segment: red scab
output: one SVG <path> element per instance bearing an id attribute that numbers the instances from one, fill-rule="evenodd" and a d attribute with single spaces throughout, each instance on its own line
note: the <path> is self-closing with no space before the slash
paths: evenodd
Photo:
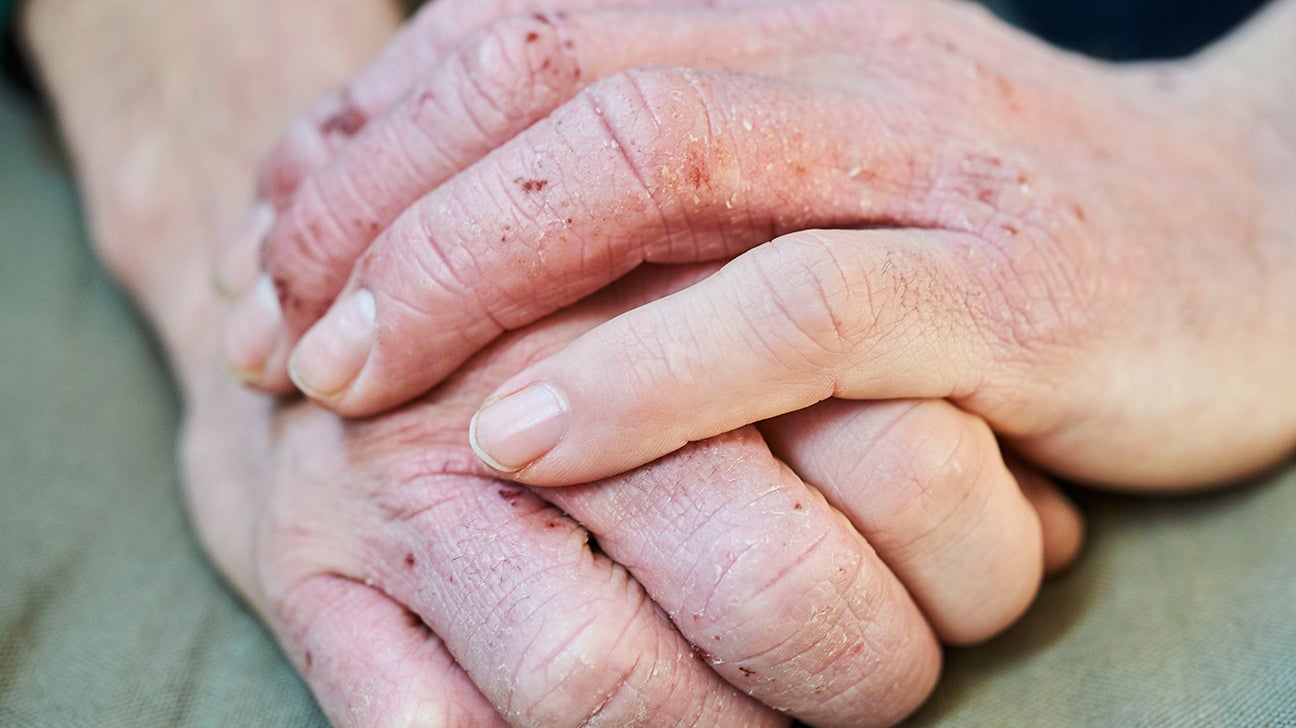
<path id="1" fill-rule="evenodd" d="M 552 59 L 547 58 L 540 64 L 540 71 L 547 71 L 552 65 Z"/>
<path id="2" fill-rule="evenodd" d="M 525 41 L 528 43 L 533 43 L 539 40 L 539 34 L 535 32 L 528 32 L 525 37 Z"/>
<path id="3" fill-rule="evenodd" d="M 305 669 L 310 670 L 313 665 L 313 652 L 309 649 L 305 651 L 303 660 Z"/>
<path id="4" fill-rule="evenodd" d="M 404 559 L 405 563 L 408 568 L 414 568 L 417 562 L 415 555 L 411 552 L 406 554 Z"/>
<path id="5" fill-rule="evenodd" d="M 1080 204 L 1076 203 L 1077 204 L 1073 204 L 1073 211 L 1078 220 L 1082 222 L 1087 221 L 1087 214 L 1084 208 Z"/>
<path id="6" fill-rule="evenodd" d="M 690 148 L 687 153 L 685 176 L 686 180 L 695 191 L 711 186 L 712 172 L 703 153 L 696 148 Z"/>
<path id="7" fill-rule="evenodd" d="M 794 504 L 794 510 L 804 510 L 804 507 L 802 503 L 798 502 Z"/>
<path id="8" fill-rule="evenodd" d="M 307 306 L 306 302 L 294 293 L 292 291 L 291 285 L 286 277 L 277 274 L 272 277 L 272 283 L 276 292 L 276 296 L 279 301 L 282 308 L 286 311 L 295 314 L 303 311 Z"/>
<path id="9" fill-rule="evenodd" d="M 516 178 L 514 181 L 521 187 L 524 192 L 531 193 L 542 192 L 549 183 L 549 180 L 539 179 Z"/>
<path id="10" fill-rule="evenodd" d="M 710 663 L 714 663 L 714 658 L 712 654 L 703 648 L 694 645 L 690 647 L 692 651 L 697 657 L 705 662 Z"/>
<path id="11" fill-rule="evenodd" d="M 1005 223 L 1000 225 L 1001 229 L 1010 236 L 1015 236 L 1019 234 L 1019 230 L 1015 225 Z"/>
<path id="12" fill-rule="evenodd" d="M 343 94 L 341 101 L 343 107 L 320 124 L 321 135 L 328 136 L 336 134 L 346 137 L 352 137 L 361 130 L 367 122 L 367 116 L 354 103 L 349 94 Z"/>
<path id="13" fill-rule="evenodd" d="M 994 190 L 987 188 L 981 188 L 977 194 L 977 199 L 981 202 L 987 204 L 991 204 L 995 198 L 995 194 Z"/>

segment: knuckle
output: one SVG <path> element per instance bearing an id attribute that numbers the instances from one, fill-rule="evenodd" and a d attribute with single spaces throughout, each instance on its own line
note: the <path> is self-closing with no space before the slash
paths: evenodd
<path id="1" fill-rule="evenodd" d="M 570 35 L 568 22 L 559 18 L 536 14 L 532 16 L 512 16 L 492 22 L 473 32 L 466 41 L 457 47 L 451 60 L 461 102 L 469 117 L 483 131 L 501 128 L 517 117 L 539 109 L 550 108 L 570 96 L 581 81 L 583 71 L 575 52 L 575 42 Z"/>
<path id="2" fill-rule="evenodd" d="M 761 563 L 766 578 L 750 593 L 740 597 L 748 607 L 779 615 L 777 621 L 761 615 L 734 615 L 736 623 L 749 625 L 755 633 L 736 636 L 749 657 L 739 656 L 726 662 L 711 661 L 733 680 L 755 683 L 758 697 L 769 705 L 797 705 L 836 712 L 865 705 L 877 713 L 905 715 L 927 695 L 933 678 L 917 666 L 928 665 L 936 648 L 934 642 L 915 639 L 905 630 L 895 612 L 904 609 L 860 550 L 829 535 L 796 549 L 785 549 L 786 559 L 774 564 Z M 762 681 L 751 666 L 780 664 L 781 681 Z M 788 595 L 796 595 L 794 606 Z"/>
<path id="3" fill-rule="evenodd" d="M 880 531 L 875 539 L 897 554 L 913 554 L 927 546 L 926 542 L 961 511 L 980 506 L 967 500 L 987 491 L 975 487 L 987 468 L 987 447 L 993 445 L 993 436 L 984 424 L 968 415 L 949 416 L 948 406 L 941 402 L 924 402 L 907 411 L 894 430 L 893 438 L 904 445 L 896 452 L 904 459 L 898 474 L 899 486 L 910 492 L 909 498 L 887 499 L 896 512 L 875 515 Z"/>
<path id="4" fill-rule="evenodd" d="M 721 108 L 711 74 L 681 68 L 634 68 L 617 73 L 588 88 L 585 93 L 587 101 L 603 125 L 609 142 L 614 146 L 654 200 L 662 207 L 702 209 L 714 203 L 719 196 L 736 187 L 734 179 L 738 169 L 736 147 L 726 119 L 716 110 Z"/>
<path id="5" fill-rule="evenodd" d="M 975 261 L 968 264 L 968 279 L 976 283 L 979 295 L 968 299 L 968 316 L 978 327 L 982 339 L 990 351 L 1011 371 L 1020 369 L 1022 364 L 1050 361 L 1062 366 L 1032 368 L 1037 371 L 1065 371 L 1067 362 L 1076 360 L 1076 342 L 1091 341 L 1092 337 L 1078 333 L 1097 330 L 1098 322 L 1112 298 L 1093 284 L 1083 265 L 1075 265 L 1068 254 L 1062 254 L 1052 236 L 1026 221 L 1013 221 L 1011 237 L 986 239 Z M 1040 386 L 1053 386 L 1053 382 L 1035 382 Z"/>
<path id="6" fill-rule="evenodd" d="M 344 240 L 336 212 L 320 195 L 312 180 L 306 180 L 286 214 L 280 216 L 267 238 L 262 254 L 263 267 L 273 278 L 284 309 L 284 315 L 291 320 L 315 319 L 323 315 L 330 300 L 344 285 L 349 269 L 350 260 L 345 256 Z"/>
<path id="7" fill-rule="evenodd" d="M 281 210 L 288 207 L 301 182 L 325 164 L 330 155 L 329 149 L 315 124 L 310 121 L 310 113 L 292 122 L 283 136 L 268 156 L 260 171 L 258 183 L 258 194 Z"/>
<path id="8" fill-rule="evenodd" d="M 758 337 L 772 353 L 795 351 L 818 368 L 833 367 L 842 355 L 848 353 L 878 318 L 877 310 L 886 303 L 878 300 L 868 278 L 855 262 L 841 256 L 831 242 L 812 232 L 781 237 L 752 258 L 752 269 L 757 285 L 747 288 L 747 295 L 759 295 L 769 316 L 775 317 L 785 325 L 770 327 L 768 321 L 751 323 L 754 331 L 789 331 L 790 340 L 767 341 L 769 334 Z M 749 310 L 760 311 L 761 307 L 743 306 Z"/>
<path id="9" fill-rule="evenodd" d="M 984 445 L 992 438 L 988 429 L 970 416 L 960 414 L 955 417 L 911 416 L 903 434 L 908 436 L 913 446 L 908 459 L 909 476 L 924 494 L 956 493 L 964 490 L 978 477 L 985 465 Z M 937 406 L 944 407 L 940 402 L 916 407 L 913 413 L 933 413 Z"/>
<path id="10" fill-rule="evenodd" d="M 581 726 L 598 720 L 611 725 L 633 725 L 643 722 L 633 718 L 654 712 L 662 706 L 650 706 L 652 660 L 640 661 L 641 655 L 615 649 L 619 638 L 616 632 L 631 629 L 627 624 L 602 624 L 595 620 L 573 631 L 542 630 L 546 636 L 555 637 L 562 643 L 556 646 L 551 639 L 536 640 L 521 658 L 517 679 L 511 682 L 503 715 L 529 724 L 553 726 Z"/>

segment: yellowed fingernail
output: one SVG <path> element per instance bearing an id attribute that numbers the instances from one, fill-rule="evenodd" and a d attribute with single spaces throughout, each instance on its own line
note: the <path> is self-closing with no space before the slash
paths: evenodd
<path id="1" fill-rule="evenodd" d="M 276 292 L 269 276 L 262 275 L 251 289 L 235 305 L 226 323 L 225 340 L 228 365 L 245 380 L 254 380 L 260 376 L 281 335 L 282 325 L 282 316 Z"/>
<path id="2" fill-rule="evenodd" d="M 328 398 L 336 396 L 348 388 L 360 373 L 367 361 L 375 340 L 376 305 L 373 293 L 361 288 L 336 304 L 298 343 L 289 361 L 289 375 L 298 388 L 312 398 Z"/>

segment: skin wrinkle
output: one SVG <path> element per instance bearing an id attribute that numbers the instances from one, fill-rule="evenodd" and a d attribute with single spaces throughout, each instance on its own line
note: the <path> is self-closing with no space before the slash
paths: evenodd
<path id="1" fill-rule="evenodd" d="M 578 697 L 579 702 L 588 703 L 590 698 L 604 696 L 597 705 L 579 709 L 579 712 L 592 715 L 581 724 L 589 724 L 593 715 L 613 704 L 614 699 L 624 691 L 633 691 L 642 694 L 637 686 L 648 676 L 642 674 L 640 668 L 643 658 L 643 653 L 635 653 L 634 661 L 624 668 L 615 668 L 612 683 L 599 688 L 596 695 L 591 696 L 588 688 L 580 686 L 564 689 L 573 680 L 588 680 L 589 675 L 598 675 L 602 683 L 608 675 L 608 670 L 588 670 L 581 679 L 574 673 L 566 676 L 541 695 L 535 696 L 533 705 L 520 712 L 529 716 L 538 713 L 553 713 L 570 714 L 573 709 L 543 710 L 539 708 L 565 692 Z M 590 632 L 606 629 L 606 624 L 597 617 L 593 617 L 570 632 L 569 636 L 559 644 L 552 646 L 551 652 L 538 660 L 525 659 L 535 645 L 534 641 L 523 653 L 524 659 L 520 661 L 524 666 L 530 663 L 544 665 L 561 663 L 560 656 L 571 652 L 574 645 L 583 644 Z M 628 621 L 619 631 L 603 654 L 608 655 L 620 654 L 616 647 L 627 639 L 634 628 Z M 636 590 L 638 598 L 636 610 L 639 615 L 647 600 L 641 590 Z M 516 677 L 512 684 L 520 684 Z M 572 655 L 580 660 L 585 660 L 578 655 Z M 648 611 L 659 614 L 654 608 Z M 660 645 L 660 639 L 653 644 Z"/>
<path id="2" fill-rule="evenodd" d="M 657 228 L 667 240 L 672 238 L 669 220 L 649 183 L 642 167 L 637 162 L 631 146 L 632 139 L 625 135 L 604 113 L 605 106 L 617 104 L 619 98 L 628 98 L 629 93 L 635 94 L 640 112 L 649 116 L 653 121 L 658 138 L 662 138 L 662 125 L 655 115 L 641 86 L 637 72 L 626 71 L 615 75 L 583 90 L 573 101 L 582 105 L 592 116 L 602 134 L 639 187 L 636 191 L 643 195 L 658 218 Z M 634 252 L 628 266 L 633 268 L 651 260 L 652 256 L 650 250 L 639 250 Z"/>
<path id="3" fill-rule="evenodd" d="M 476 303 L 479 316 L 473 328 L 490 330 L 492 338 L 508 330 L 501 322 L 495 319 L 488 308 L 480 304 L 477 289 L 464 280 L 461 266 L 451 265 L 451 255 L 457 253 L 463 254 L 455 256 L 472 266 L 472 256 L 458 246 L 450 244 L 448 251 L 441 232 L 442 226 L 432 215 L 434 211 L 425 206 L 415 206 L 412 213 L 406 210 L 402 217 L 414 214 L 414 225 L 422 242 L 414 250 L 418 253 L 405 259 L 417 266 L 417 271 L 399 270 L 398 274 L 407 282 L 404 295 L 398 296 L 389 288 L 384 292 L 386 301 L 400 305 L 404 312 L 405 320 L 418 319 L 434 320 L 438 314 L 416 300 L 420 290 L 429 285 L 438 289 L 463 292 L 459 299 L 471 299 Z M 389 259 L 378 259 L 365 255 L 357 265 L 357 280 L 369 279 L 380 275 L 385 270 L 393 270 L 397 262 Z M 471 331 L 461 330 L 455 334 L 469 341 L 474 340 Z M 382 319 L 379 319 L 379 331 L 382 331 Z M 393 234 L 389 231 L 383 237 L 388 238 Z"/>
<path id="4" fill-rule="evenodd" d="M 631 693 L 647 698 L 647 694 L 639 687 L 648 683 L 648 679 L 655 676 L 655 667 L 644 674 L 642 667 L 645 657 L 644 652 L 635 652 L 634 661 L 623 669 L 617 670 L 612 683 L 600 688 L 600 695 L 589 696 L 589 690 L 579 689 L 582 699 L 587 697 L 602 698 L 598 704 L 581 712 L 589 714 L 582 725 L 595 725 L 599 716 L 611 707 L 615 709 L 621 703 L 629 702 L 631 706 L 645 701 L 641 700 L 636 701 L 632 697 L 621 700 L 621 696 Z M 629 636 L 632 627 L 628 622 L 607 645 L 605 654 L 612 655 L 619 654 L 618 648 Z M 577 631 L 568 642 L 560 647 L 542 662 L 553 662 L 555 656 L 581 637 L 581 633 L 596 625 L 598 620 L 592 619 Z M 572 675 L 557 683 L 551 695 L 577 677 Z M 648 601 L 642 591 L 638 589 L 639 601 L 638 608 L 642 610 Z M 666 699 L 658 700 L 657 710 L 669 708 L 672 704 Z M 662 662 L 657 652 L 649 659 L 654 665 Z M 647 610 L 657 617 L 661 616 L 654 605 Z M 656 640 L 653 646 L 659 651 L 662 640 Z M 616 711 L 612 710 L 611 720 L 617 721 Z M 604 673 L 607 671 L 592 671 L 596 673 Z"/>
<path id="5" fill-rule="evenodd" d="M 732 661 L 750 663 L 784 653 L 797 656 L 784 665 L 784 676 L 773 695 L 766 696 L 766 700 L 776 700 L 785 690 L 794 690 L 798 680 L 797 675 L 788 675 L 788 670 L 795 669 L 807 679 L 817 676 L 821 677 L 835 672 L 833 663 L 839 654 L 832 650 L 806 649 L 808 644 L 819 648 L 832 642 L 825 636 L 839 637 L 844 650 L 846 644 L 864 645 L 863 650 L 869 650 L 868 630 L 860 630 L 857 641 L 845 639 L 840 631 L 826 624 L 818 628 L 813 617 L 810 621 L 785 635 L 773 644 L 762 650 L 748 653 L 742 658 Z M 816 695 L 816 700 L 823 701 L 843 698 L 859 690 L 869 690 L 868 685 L 872 682 L 873 670 L 881 665 L 875 662 L 872 668 L 848 681 L 834 680 L 840 689 L 831 692 L 825 691 Z M 843 599 L 842 604 L 857 616 L 857 624 L 869 625 L 876 610 L 869 608 L 863 617 L 856 612 L 857 604 L 855 600 Z M 864 577 L 864 559 L 853 559 L 855 568 L 850 580 L 851 585 L 857 583 Z M 865 603 L 872 603 L 871 590 L 861 589 Z M 875 645 L 872 654 L 888 654 L 886 650 L 877 650 Z M 807 638 L 812 630 L 822 633 Z M 820 709 L 828 712 L 825 705 L 821 703 Z"/>
<path id="6" fill-rule="evenodd" d="M 926 447 L 917 448 L 918 458 L 911 460 L 912 473 L 903 479 L 916 490 L 916 496 L 905 506 L 921 508 L 928 516 L 934 516 L 936 520 L 925 519 L 925 531 L 910 534 L 903 540 L 890 540 L 885 529 L 871 534 L 874 543 L 885 544 L 886 552 L 899 556 L 895 564 L 906 563 L 913 558 L 916 548 L 937 534 L 945 534 L 946 524 L 963 512 L 963 506 L 974 494 L 979 496 L 981 507 L 974 509 L 981 514 L 992 492 L 988 488 L 960 486 L 965 482 L 979 483 L 983 480 L 986 464 L 981 456 L 982 450 L 969 443 L 965 429 L 953 429 L 954 439 L 947 443 L 946 429 L 938 435 L 933 434 L 927 441 L 940 440 L 937 450 L 944 455 L 936 459 L 926 457 L 931 451 Z M 942 490 L 947 492 L 953 490 L 959 494 L 957 500 L 947 503 L 934 495 Z M 931 511 L 934 502 L 942 505 L 941 512 Z M 946 541 L 953 541 L 954 533 Z"/>
<path id="7" fill-rule="evenodd" d="M 335 249 L 326 242 L 320 225 L 328 225 L 332 230 L 334 240 L 343 238 L 343 228 L 312 177 L 304 183 L 288 209 L 270 233 L 269 244 L 261 248 L 263 268 L 274 277 L 276 290 L 282 303 L 286 320 L 301 316 L 303 305 L 319 305 L 300 296 L 297 276 L 290 278 L 279 275 L 279 268 L 276 264 L 280 258 L 288 257 L 297 265 L 327 281 L 341 275 L 341 280 L 345 280 L 346 271 L 338 271 L 332 260 Z M 305 209 L 320 210 L 320 215 L 305 216 Z M 312 316 L 322 314 L 326 308 L 306 312 Z M 288 246 L 281 248 L 283 244 L 272 241 L 285 240 Z M 322 217 L 319 223 L 313 223 L 314 217 Z"/>
<path id="8" fill-rule="evenodd" d="M 387 118 L 374 133 L 384 136 L 384 148 L 392 149 L 393 153 L 380 157 L 401 167 L 405 178 L 413 181 L 429 177 L 429 170 L 415 162 L 421 156 L 415 152 L 412 145 L 419 144 L 424 151 L 424 156 L 430 156 L 432 165 L 444 168 L 450 166 L 451 157 L 439 138 L 427 132 L 417 120 L 404 117 Z M 378 215 L 378 205 L 367 205 L 368 221 L 387 220 L 390 215 Z M 343 183 L 354 187 L 357 183 L 353 174 L 341 175 L 349 181 Z M 415 113 L 419 112 L 426 103 L 421 95 Z M 380 152 L 366 150 L 369 158 L 377 157 Z M 366 235 L 370 242 L 377 234 Z M 378 184 L 378 180 L 373 180 L 374 185 Z"/>
<path id="9" fill-rule="evenodd" d="M 329 206 L 339 228 L 346 228 L 345 222 L 340 217 L 342 209 L 358 213 L 357 223 L 363 220 L 376 220 L 381 218 L 377 215 L 376 205 L 367 200 L 355 175 L 351 174 L 340 175 L 340 192 L 341 198 L 336 206 Z M 397 135 L 392 134 L 388 123 L 379 128 L 379 132 L 386 131 L 387 138 L 385 148 L 392 151 L 383 155 L 383 159 L 393 161 L 395 165 L 403 166 L 408 174 L 417 175 L 407 151 L 403 148 L 401 139 Z M 366 187 L 372 190 L 374 186 L 373 182 L 366 180 Z"/>
<path id="10" fill-rule="evenodd" d="M 807 630 L 812 628 L 814 624 L 791 625 L 794 629 L 768 648 L 744 653 L 742 657 L 731 657 L 725 662 L 752 662 L 781 651 L 785 645 L 799 641 L 805 643 L 799 648 L 789 650 L 788 654 L 795 655 L 791 662 L 799 662 L 803 655 L 812 654 L 813 650 L 803 648 L 819 643 L 819 638 L 802 639 Z M 754 589 L 753 594 L 762 594 L 774 590 L 774 585 L 782 583 L 791 575 L 802 569 L 810 569 L 811 565 L 806 564 L 805 560 L 829 545 L 830 536 L 824 534 L 801 550 L 801 558 L 788 560 L 777 572 Z M 733 563 L 718 582 L 713 596 L 724 588 L 723 581 L 729 579 L 739 565 L 746 558 L 763 544 L 758 542 L 753 544 L 734 558 Z M 710 599 L 703 609 L 710 610 Z M 829 607 L 824 607 L 823 611 L 836 611 Z M 750 597 L 745 601 L 750 602 L 759 597 Z M 816 583 L 816 580 L 806 580 L 806 583 Z"/>
<path id="11" fill-rule="evenodd" d="M 836 327 L 834 316 L 820 298 L 812 297 L 809 302 L 817 306 L 808 314 L 802 312 L 806 282 L 812 289 L 819 285 L 813 262 L 809 261 L 786 241 L 779 241 L 778 246 L 785 250 L 792 248 L 794 252 L 780 256 L 773 261 L 776 271 L 766 267 L 771 263 L 761 258 L 750 258 L 753 264 L 749 266 L 759 282 L 760 297 L 777 310 L 775 316 L 743 305 L 752 295 L 749 289 L 734 284 L 741 281 L 729 281 L 736 294 L 735 298 L 748 332 L 763 351 L 765 360 L 772 360 L 789 370 L 789 379 L 825 380 L 830 378 L 826 364 L 834 359 L 833 344 L 842 342 L 835 337 Z M 780 326 L 772 326 L 754 317 L 758 313 L 774 322 L 788 321 L 799 336 L 799 342 L 792 342 L 777 333 L 789 330 Z M 830 382 L 815 381 L 811 389 L 819 393 L 817 399 L 825 399 L 832 395 L 835 377 Z M 824 320 L 830 321 L 828 327 L 818 325 Z M 831 332 L 827 338 L 820 332 L 826 329 Z"/>

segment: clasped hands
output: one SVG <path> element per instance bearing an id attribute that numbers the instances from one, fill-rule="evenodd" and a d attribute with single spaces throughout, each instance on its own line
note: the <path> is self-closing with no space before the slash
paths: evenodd
<path id="1" fill-rule="evenodd" d="M 781 724 L 789 714 L 815 725 L 893 724 L 922 702 L 939 673 L 939 642 L 980 642 L 1012 623 L 1032 600 L 1045 564 L 1065 564 L 1079 547 L 1079 518 L 1044 474 L 1120 488 L 1176 489 L 1235 479 L 1281 460 L 1296 443 L 1296 389 L 1288 357 L 1296 332 L 1290 192 L 1260 158 L 1244 104 L 1215 104 L 1230 78 L 1223 60 L 1118 68 L 1059 53 L 971 8 L 944 2 L 439 2 L 419 13 L 369 67 L 298 120 L 265 166 L 263 200 L 227 257 L 221 282 L 241 295 L 226 324 L 229 361 L 253 385 L 278 393 L 295 387 L 352 422 L 289 409 L 283 420 L 339 446 L 322 468 L 344 474 L 325 492 L 293 491 L 291 498 L 338 498 L 313 525 L 330 544 L 262 569 L 269 604 L 334 597 L 331 578 L 366 588 L 335 587 L 412 615 L 405 656 L 365 655 L 354 624 L 321 630 L 333 659 L 385 660 L 376 675 L 426 670 L 449 676 L 388 704 L 391 716 L 415 707 L 522 724 Z M 305 649 L 289 649 L 303 671 L 330 669 Z M 270 540 L 315 541 L 271 529 Z M 322 700 L 335 720 L 352 708 Z"/>

